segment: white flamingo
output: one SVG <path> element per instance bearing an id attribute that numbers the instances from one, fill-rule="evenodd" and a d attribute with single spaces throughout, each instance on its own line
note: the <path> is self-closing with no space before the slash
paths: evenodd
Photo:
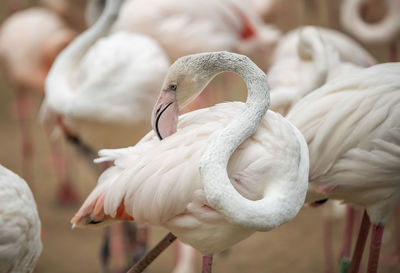
<path id="1" fill-rule="evenodd" d="M 388 60 L 391 62 L 399 61 L 398 56 L 397 45 L 400 35 L 400 0 L 387 0 L 383 1 L 369 0 L 347 0 L 342 2 L 340 16 L 340 20 L 343 28 L 352 35 L 361 41 L 366 44 L 384 44 L 389 45 Z M 394 263 L 398 263 L 400 260 L 400 234 L 397 237 L 397 246 L 395 251 L 391 254 L 382 257 L 389 262 Z M 395 224 L 396 233 L 399 234 L 400 226 L 400 205 L 395 214 Z"/>
<path id="2" fill-rule="evenodd" d="M 151 36 L 160 43 L 167 53 L 171 61 L 175 61 L 179 57 L 195 53 L 225 50 L 234 51 L 248 56 L 264 70 L 268 68 L 271 55 L 280 35 L 279 31 L 274 27 L 264 24 L 258 16 L 245 7 L 241 1 L 231 0 L 214 1 L 210 0 L 173 0 L 168 2 L 161 0 L 135 0 L 126 2 L 122 8 L 120 17 L 113 29 L 133 31 Z"/>
<path id="3" fill-rule="evenodd" d="M 350 74 L 339 77 L 329 82 L 299 101 L 287 116 L 303 133 L 307 141 L 310 152 L 310 185 L 306 202 L 312 202 L 328 198 L 342 200 L 347 203 L 358 205 L 366 209 L 362 227 L 350 267 L 350 272 L 357 272 L 369 226 L 368 215 L 373 226 L 368 272 L 376 272 L 379 256 L 380 242 L 384 226 L 396 206 L 400 201 L 400 184 L 398 180 L 400 172 L 400 84 L 398 77 L 400 70 L 400 63 L 387 63 L 356 71 Z"/>
<path id="4" fill-rule="evenodd" d="M 241 1 L 233 0 L 216 1 L 210 0 L 203 1 L 197 0 L 186 1 L 182 0 L 163 1 L 159 0 L 133 1 L 126 1 L 122 6 L 120 15 L 113 28 L 114 32 L 120 30 L 137 32 L 153 37 L 163 48 L 171 61 L 188 54 L 210 51 L 228 50 L 246 54 L 262 68 L 267 69 L 274 48 L 280 36 L 280 32 L 276 28 L 263 24 L 260 18 L 245 7 Z M 239 79 L 228 74 L 224 74 L 219 80 L 210 84 L 205 92 L 181 111 L 185 112 L 213 105 L 217 102 L 241 98 L 237 93 L 226 93 L 225 89 L 234 86 L 243 86 Z M 90 22 L 95 20 L 102 9 L 103 3 L 97 0 L 89 1 L 88 17 Z M 185 255 L 185 258 L 196 254 Z M 193 260 L 193 256 L 187 260 Z M 178 258 L 178 262 L 184 262 Z"/>
<path id="5" fill-rule="evenodd" d="M 296 102 L 313 90 L 319 87 L 336 74 L 343 73 L 343 69 L 338 71 L 336 67 L 339 59 L 341 61 L 364 67 L 370 66 L 376 63 L 373 57 L 355 41 L 345 35 L 333 30 L 317 27 L 306 27 L 293 30 L 283 37 L 278 44 L 274 56 L 274 61 L 268 73 L 271 90 L 271 109 L 280 113 L 286 115 Z M 349 52 L 354 52 L 354 54 L 349 54 Z"/>
<path id="6" fill-rule="evenodd" d="M 206 255 L 211 255 L 231 246 L 256 231 L 265 231 L 273 229 L 295 217 L 303 203 L 307 186 L 308 165 L 307 148 L 301 135 L 296 128 L 279 115 L 267 110 L 269 105 L 269 94 L 265 74 L 245 56 L 224 52 L 215 52 L 192 55 L 180 58 L 171 66 L 164 82 L 160 96 L 153 110 L 152 122 L 155 132 L 151 132 L 135 146 L 116 150 L 102 150 L 100 162 L 114 160 L 115 166 L 108 169 L 100 178 L 98 185 L 92 192 L 72 220 L 74 226 L 96 224 L 113 219 L 132 220 L 165 226 L 184 242 L 188 243 Z M 248 98 L 246 104 L 238 102 L 226 103 L 188 113 L 178 120 L 178 110 L 199 94 L 213 77 L 224 71 L 231 71 L 240 75 L 246 83 L 248 90 Z M 157 136 L 167 137 L 160 142 Z"/>
<path id="7" fill-rule="evenodd" d="M 0 165 L 0 243 L 0 272 L 5 273 L 11 273 L 32 272 L 42 251 L 41 232 L 41 225 L 35 201 L 31 191 L 26 182 L 20 177 L 4 167 Z"/>
<path id="8" fill-rule="evenodd" d="M 357 69 L 361 69 L 360 66 L 350 63 L 344 63 L 340 60 L 341 56 L 337 52 L 328 42 L 322 39 L 320 29 L 315 27 L 308 26 L 294 32 L 298 34 L 298 39 L 290 39 L 286 41 L 297 41 L 297 56 L 291 56 L 292 52 L 288 52 L 288 55 L 279 59 L 273 64 L 268 73 L 271 90 L 271 109 L 279 112 L 284 115 L 302 98 L 328 81 L 345 74 L 351 73 Z M 331 234 L 331 220 L 328 216 L 334 209 L 324 206 L 325 210 L 330 210 L 324 213 L 325 216 L 323 221 L 324 241 L 325 272 L 332 272 L 334 268 L 332 260 L 333 256 Z M 346 225 L 341 256 L 347 262 L 350 253 L 349 242 L 351 242 L 352 227 L 351 222 L 346 220 Z M 360 52 L 358 59 L 353 60 L 357 63 L 369 63 L 374 59 L 359 46 Z M 364 51 L 366 60 L 362 62 L 360 57 Z M 286 46 L 286 43 L 282 43 L 281 46 Z M 342 35 L 337 39 L 340 41 Z M 353 41 L 354 46 L 358 45 Z"/>
<path id="9" fill-rule="evenodd" d="M 157 97 L 158 91 L 169 65 L 168 59 L 162 50 L 154 40 L 143 35 L 125 32 L 118 32 L 101 39 L 100 38 L 108 33 L 117 16 L 122 1 L 106 1 L 105 10 L 96 23 L 74 41 L 59 55 L 50 71 L 46 81 L 46 96 L 42 108 L 43 119 L 48 127 L 62 129 L 66 137 L 90 152 L 107 147 L 117 147 L 126 146 L 139 140 L 150 128 L 148 120 L 151 114 L 152 105 Z M 102 257 L 102 265 L 106 266 L 109 257 Z M 117 269 L 123 268 L 126 264 L 116 264 Z M 104 243 L 108 246 L 108 239 Z"/>
<path id="10" fill-rule="evenodd" d="M 28 121 L 33 115 L 33 103 L 31 99 L 31 95 L 34 91 L 41 95 L 43 91 L 45 78 L 52 63 L 59 52 L 72 40 L 76 33 L 71 29 L 53 12 L 44 8 L 35 7 L 17 12 L 8 17 L 3 23 L 0 30 L 0 58 L 6 70 L 8 77 L 16 89 L 17 97 L 16 105 L 17 109 L 17 116 L 21 124 L 23 164 L 23 175 L 29 183 L 33 183 L 33 151 L 32 134 Z"/>

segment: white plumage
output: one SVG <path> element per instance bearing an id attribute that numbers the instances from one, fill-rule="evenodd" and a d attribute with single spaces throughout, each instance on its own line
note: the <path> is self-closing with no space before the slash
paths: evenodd
<path id="1" fill-rule="evenodd" d="M 157 44 L 150 38 L 143 35 L 124 32 L 118 32 L 96 42 L 85 55 L 75 70 L 65 72 L 69 74 L 69 87 L 54 86 L 46 90 L 46 103 L 55 111 L 64 116 L 65 122 L 72 131 L 78 133 L 81 139 L 95 149 L 126 146 L 136 141 L 150 129 L 148 118 L 151 114 L 151 110 L 168 67 L 167 58 Z"/>
<path id="2" fill-rule="evenodd" d="M 102 150 L 100 161 L 114 161 L 115 166 L 106 171 L 100 178 L 98 186 L 82 205 L 82 209 L 88 206 L 100 196 L 104 195 L 104 213 L 115 217 L 118 208 L 123 201 L 127 212 L 139 223 L 147 222 L 167 227 L 183 241 L 188 243 L 204 253 L 213 253 L 218 252 L 249 236 L 255 231 L 233 226 L 220 214 L 207 205 L 198 170 L 198 163 L 207 145 L 209 136 L 213 134 L 218 134 L 245 105 L 237 102 L 223 104 L 189 113 L 181 117 L 177 133 L 160 142 L 153 131 L 148 134 L 136 146 L 117 150 Z M 292 128 L 288 122 L 285 126 L 277 126 L 285 120 L 279 115 L 269 111 L 256 133 L 238 148 L 231 158 L 228 167 L 228 173 L 234 187 L 247 199 L 256 200 L 262 198 L 270 180 L 271 170 L 275 169 L 279 173 L 287 171 L 282 165 L 297 161 L 300 155 L 299 143 L 288 144 L 289 140 L 295 137 Z"/>
<path id="3" fill-rule="evenodd" d="M 125 32 L 119 32 L 103 38 L 100 37 L 105 34 L 115 19 L 113 13 L 118 13 L 119 6 L 112 9 L 110 4 L 109 9 L 95 25 L 77 39 L 58 57 L 49 74 L 46 84 L 46 91 L 45 106 L 43 107 L 45 119 L 54 122 L 52 111 L 63 117 L 63 121 L 71 132 L 78 135 L 81 140 L 95 150 L 107 147 L 117 147 L 126 146 L 137 141 L 149 130 L 150 126 L 148 121 L 154 101 L 168 67 L 168 60 L 163 51 L 153 39 L 143 35 Z"/>
<path id="4" fill-rule="evenodd" d="M 40 236 L 41 232 L 41 225 L 36 205 L 31 191 L 24 180 L 0 164 L 0 273 L 11 273 L 32 272 L 42 250 L 42 244 Z"/>
<path id="5" fill-rule="evenodd" d="M 338 199 L 348 203 L 359 205 L 366 208 L 373 224 L 384 224 L 388 219 L 393 209 L 400 201 L 400 185 L 399 181 L 400 167 L 400 84 L 398 77 L 400 70 L 400 63 L 387 63 L 356 71 L 352 74 L 339 77 L 333 80 L 301 100 L 289 113 L 287 117 L 302 132 L 308 143 L 310 152 L 310 186 L 307 200 L 310 202 L 326 198 Z"/>

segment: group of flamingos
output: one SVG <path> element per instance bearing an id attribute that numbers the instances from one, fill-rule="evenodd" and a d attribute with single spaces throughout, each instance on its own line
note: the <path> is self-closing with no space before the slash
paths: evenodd
<path id="1" fill-rule="evenodd" d="M 65 24 L 57 13 L 40 7 L 17 11 L 5 20 L 0 31 L 0 54 L 8 75 L 17 90 L 17 108 L 23 136 L 24 176 L 29 184 L 32 180 L 32 142 L 27 121 L 32 108 L 29 96 L 32 90 L 45 91 L 40 116 L 55 150 L 60 153 L 56 142 L 64 137 L 89 159 L 101 164 L 103 172 L 94 188 L 72 220 L 73 227 L 111 224 L 117 221 L 135 221 L 139 233 L 146 234 L 146 224 L 163 226 L 171 232 L 128 272 L 140 272 L 177 237 L 203 254 L 202 272 L 211 272 L 212 255 L 227 249 L 257 231 L 269 231 L 293 219 L 305 204 L 320 205 L 329 199 L 364 208 L 364 213 L 354 253 L 350 260 L 350 241 L 343 250 L 341 272 L 358 272 L 370 225 L 372 231 L 367 273 L 377 272 L 384 226 L 400 203 L 400 63 L 396 63 L 396 40 L 400 35 L 400 0 L 342 0 L 340 15 L 343 28 L 363 43 L 390 43 L 391 63 L 380 64 L 355 40 L 335 30 L 309 26 L 296 29 L 284 35 L 275 27 L 265 24 L 261 18 L 276 11 L 279 1 L 219 0 L 90 0 L 86 14 L 89 27 L 80 35 Z M 0 165 L 0 272 L 32 272 L 41 252 L 40 222 L 31 190 L 21 178 Z M 195 250 L 179 242 L 181 249 L 174 272 L 197 272 L 192 263 Z M 64 169 L 60 175 L 61 203 L 75 202 L 77 197 Z M 247 92 L 247 102 L 220 102 L 237 97 L 243 79 Z M 122 240 L 105 235 L 104 247 L 112 247 L 108 240 Z M 115 272 L 124 272 L 126 264 L 116 264 Z M 103 257 L 102 265 L 106 268 L 109 257 Z M 325 272 L 333 272 L 329 262 Z M 25 29 L 21 36 L 17 29 Z"/>

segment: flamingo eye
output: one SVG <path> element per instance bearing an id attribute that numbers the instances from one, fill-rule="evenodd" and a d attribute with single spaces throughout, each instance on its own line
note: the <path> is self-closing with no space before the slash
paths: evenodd
<path id="1" fill-rule="evenodd" d="M 174 83 L 169 85 L 169 89 L 172 91 L 176 91 L 177 87 L 177 84 Z"/>

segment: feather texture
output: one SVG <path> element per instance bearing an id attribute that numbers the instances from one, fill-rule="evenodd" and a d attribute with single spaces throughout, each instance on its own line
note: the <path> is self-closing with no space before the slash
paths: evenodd
<path id="1" fill-rule="evenodd" d="M 36 205 L 32 193 L 24 180 L 9 170 L 0 165 L 0 258 L 0 273 L 11 273 L 32 272 L 42 250 L 42 244 L 40 236 L 41 229 L 41 225 Z"/>
<path id="2" fill-rule="evenodd" d="M 398 78 L 400 71 L 400 63 L 389 63 L 374 66 L 368 69 L 361 69 L 349 75 L 344 75 L 335 79 L 304 98 L 289 112 L 288 117 L 302 132 L 308 143 L 310 152 L 310 182 L 314 191 L 316 186 L 333 189 L 332 192 L 327 193 L 330 197 L 342 200 L 369 208 L 368 212 L 373 223 L 384 223 L 388 219 L 392 207 L 400 201 L 400 185 L 399 181 L 400 169 L 400 85 Z M 308 198 L 316 200 L 312 191 Z"/>
<path id="3" fill-rule="evenodd" d="M 113 159 L 115 165 L 102 174 L 97 185 L 73 220 L 75 224 L 87 224 L 90 220 L 93 204 L 104 194 L 104 213 L 114 218 L 120 204 L 124 203 L 126 212 L 140 223 L 146 222 L 167 227 L 183 241 L 188 243 L 204 253 L 213 253 L 218 252 L 249 236 L 255 231 L 230 224 L 227 220 L 208 205 L 204 193 L 198 169 L 198 163 L 207 145 L 211 135 L 219 133 L 245 105 L 238 102 L 219 104 L 213 107 L 196 111 L 182 116 L 178 124 L 178 132 L 160 142 L 153 131 L 146 135 L 136 146 L 117 150 L 102 150 L 100 161 Z M 290 176 L 298 170 L 288 170 L 283 167 L 293 164 L 298 166 L 300 158 L 300 142 L 297 138 L 292 126 L 279 115 L 268 111 L 256 133 L 239 146 L 230 159 L 227 170 L 233 186 L 247 199 L 258 200 L 263 197 L 274 177 L 278 175 L 284 180 L 286 176 Z"/>

